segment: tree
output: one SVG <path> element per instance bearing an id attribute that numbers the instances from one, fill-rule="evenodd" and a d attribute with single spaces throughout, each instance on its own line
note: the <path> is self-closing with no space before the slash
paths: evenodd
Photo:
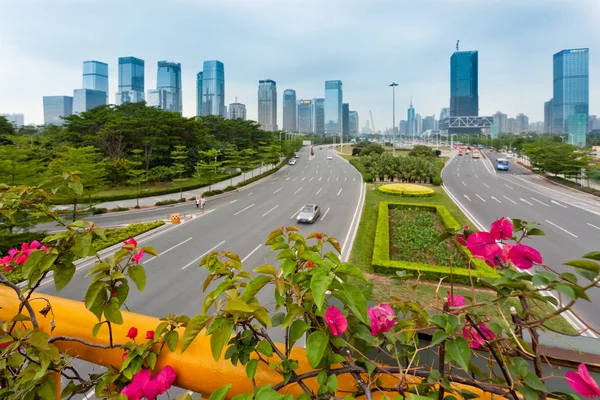
<path id="1" fill-rule="evenodd" d="M 243 178 L 245 181 L 245 174 L 248 169 L 252 171 L 256 168 L 257 164 L 256 158 L 258 153 L 255 149 L 245 149 L 240 152 L 239 157 L 240 167 L 243 173 Z M 253 171 L 252 176 L 253 178 Z"/>
<path id="2" fill-rule="evenodd" d="M 29 143 L 28 139 L 15 136 L 11 136 L 10 139 L 12 143 L 4 146 L 0 146 L 0 182 L 12 185 L 32 184 L 35 182 L 40 182 L 40 174 L 44 168 L 44 166 L 37 157 L 39 150 Z"/>
<path id="3" fill-rule="evenodd" d="M 137 149 L 132 151 L 132 160 L 128 162 L 133 168 L 129 170 L 129 179 L 128 183 L 132 184 L 136 186 L 136 208 L 139 208 L 139 198 L 141 189 L 141 185 L 148 180 L 148 175 L 146 171 L 143 167 L 143 163 L 142 159 L 143 155 L 143 150 Z"/>
<path id="4" fill-rule="evenodd" d="M 217 174 L 218 168 L 222 167 L 222 162 L 218 160 L 219 150 L 215 149 L 211 149 L 206 151 L 201 152 L 202 160 L 197 163 L 195 169 L 198 177 L 208 177 L 209 183 L 209 190 L 211 190 L 212 184 L 212 180 Z"/>
<path id="5" fill-rule="evenodd" d="M 231 144 L 227 144 L 222 150 L 223 158 L 224 156 L 223 165 L 229 169 L 230 179 L 230 185 L 233 186 L 233 177 L 235 169 L 240 167 L 240 154 L 235 145 Z"/>
<path id="6" fill-rule="evenodd" d="M 436 153 L 429 146 L 421 145 L 415 145 L 410 151 L 408 155 L 408 156 L 417 157 L 433 158 L 436 157 Z"/>
<path id="7" fill-rule="evenodd" d="M 175 172 L 178 176 L 177 181 L 184 181 L 183 175 L 186 171 L 186 162 L 188 158 L 188 154 L 186 146 L 180 145 L 176 145 L 174 150 L 171 153 L 171 159 L 173 162 L 173 168 Z M 183 198 L 183 189 L 184 188 L 180 187 L 180 199 Z"/>
<path id="8" fill-rule="evenodd" d="M 10 143 L 10 139 L 7 138 L 8 135 L 12 135 L 15 133 L 14 128 L 14 127 L 4 116 L 0 116 L 0 144 L 6 144 Z"/>

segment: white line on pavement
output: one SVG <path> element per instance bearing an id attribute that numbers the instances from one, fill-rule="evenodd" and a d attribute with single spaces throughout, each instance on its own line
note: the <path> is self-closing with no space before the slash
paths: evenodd
<path id="1" fill-rule="evenodd" d="M 476 174 L 475 173 L 475 178 L 478 179 L 478 175 Z"/>
<path id="2" fill-rule="evenodd" d="M 260 216 L 263 217 L 267 215 L 267 214 L 276 209 L 279 205 L 277 205 L 275 206 Z"/>
<path id="3" fill-rule="evenodd" d="M 321 219 L 321 221 L 324 220 L 324 219 L 329 211 L 330 209 L 330 207 L 329 207 L 324 214 Z"/>
<path id="4" fill-rule="evenodd" d="M 547 207 L 551 207 L 548 204 L 541 201 L 535 198 L 531 197 L 531 199 Z"/>
<path id="5" fill-rule="evenodd" d="M 545 221 L 559 229 L 563 231 L 576 238 L 578 238 L 578 236 L 561 227 L 554 223 L 548 220 L 545 220 Z"/>
<path id="6" fill-rule="evenodd" d="M 487 203 L 487 201 L 477 194 L 475 194 L 476 196 L 477 197 L 482 201 L 485 203 L 486 201 Z"/>
<path id="7" fill-rule="evenodd" d="M 464 186 L 466 187 L 468 185 L 463 181 L 461 181 Z"/>
<path id="8" fill-rule="evenodd" d="M 328 180 L 327 181 L 329 182 L 331 178 L 332 177 L 328 177 Z"/>
<path id="9" fill-rule="evenodd" d="M 320 178 L 317 180 L 321 181 L 322 179 L 322 177 L 318 177 Z"/>
<path id="10" fill-rule="evenodd" d="M 514 188 L 507 184 L 503 184 L 512 190 L 514 190 Z"/>
<path id="11" fill-rule="evenodd" d="M 248 196 L 249 196 L 253 194 L 253 192 L 252 192 L 247 195 Z"/>
<path id="12" fill-rule="evenodd" d="M 490 188 L 490 186 L 483 182 L 481 183 L 488 188 Z"/>
<path id="13" fill-rule="evenodd" d="M 296 178 L 292 179 L 292 182 L 298 179 L 298 177 L 294 177 Z"/>
<path id="14" fill-rule="evenodd" d="M 522 198 L 519 198 L 520 200 L 532 206 L 533 206 L 533 204 L 526 200 Z"/>
<path id="15" fill-rule="evenodd" d="M 518 203 L 514 201 L 506 196 L 503 195 L 504 198 L 516 205 Z"/>
<path id="16" fill-rule="evenodd" d="M 296 211 L 290 218 L 291 219 L 293 219 L 302 209 L 302 207 Z"/>
<path id="17" fill-rule="evenodd" d="M 238 201 L 237 198 L 236 200 L 230 201 L 229 205 L 230 204 L 232 204 Z"/>
<path id="18" fill-rule="evenodd" d="M 590 223 L 587 223 L 587 225 L 588 225 L 599 230 L 600 230 L 600 227 L 597 226 Z"/>
<path id="19" fill-rule="evenodd" d="M 465 194 L 464 193 L 464 197 L 471 202 L 472 200 Z"/>
<path id="20" fill-rule="evenodd" d="M 282 187 L 273 192 L 273 194 L 275 194 L 284 188 Z"/>
<path id="21" fill-rule="evenodd" d="M 145 264 L 153 260 L 176 248 L 193 239 L 193 237 L 191 237 L 170 248 L 166 250 L 161 252 L 159 255 L 152 257 L 143 263 Z"/>
<path id="22" fill-rule="evenodd" d="M 256 248 L 240 261 L 243 263 L 244 262 L 254 253 L 260 248 L 264 245 L 260 244 L 256 247 Z"/>
<path id="23" fill-rule="evenodd" d="M 234 215 L 237 215 L 254 206 L 255 205 L 254 203 L 252 204 L 249 206 L 248 206 L 241 210 L 235 213 Z"/>
<path id="24" fill-rule="evenodd" d="M 288 177 L 287 176 L 286 181 L 290 179 L 290 177 Z"/>
<path id="25" fill-rule="evenodd" d="M 492 199 L 501 204 L 502 202 L 495 197 L 496 196 L 491 196 Z"/>
<path id="26" fill-rule="evenodd" d="M 197 262 L 200 260 L 206 255 L 218 247 L 225 243 L 225 240 L 223 240 L 223 241 L 216 245 L 200 256 L 189 263 L 183 267 L 182 266 L 182 270 L 185 269 L 196 262 Z"/>
<path id="27" fill-rule="evenodd" d="M 317 195 L 321 192 L 323 188 L 321 188 L 316 192 L 316 196 Z"/>
<path id="28" fill-rule="evenodd" d="M 309 180 L 309 182 L 313 180 L 314 178 L 315 177 L 311 177 Z"/>
<path id="29" fill-rule="evenodd" d="M 303 187 L 300 187 L 299 189 L 294 192 L 294 194 L 296 194 L 301 190 L 302 190 Z"/>
<path id="30" fill-rule="evenodd" d="M 305 179 L 305 177 L 302 177 L 301 181 L 304 181 Z"/>
<path id="31" fill-rule="evenodd" d="M 344 188 L 340 188 L 340 189 L 337 194 L 337 196 L 339 196 L 343 189 Z"/>
<path id="32" fill-rule="evenodd" d="M 554 200 L 551 200 L 551 203 L 555 204 L 563 208 L 567 208 L 568 207 Z"/>
<path id="33" fill-rule="evenodd" d="M 348 181 L 347 180 L 347 177 L 344 177 L 344 182 Z M 344 170 L 344 172 L 345 172 L 345 171 Z"/>
<path id="34" fill-rule="evenodd" d="M 336 177 L 336 181 L 340 180 L 339 179 L 339 177 Z"/>

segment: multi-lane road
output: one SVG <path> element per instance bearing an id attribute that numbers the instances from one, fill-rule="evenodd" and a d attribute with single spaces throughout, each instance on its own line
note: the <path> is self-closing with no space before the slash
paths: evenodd
<path id="1" fill-rule="evenodd" d="M 485 152 L 487 158 L 473 159 L 471 155 L 457 156 L 450 160 L 443 171 L 443 179 L 446 190 L 463 209 L 467 211 L 468 217 L 481 229 L 488 230 L 492 222 L 502 216 L 538 222 L 547 236 L 537 236 L 528 243 L 539 250 L 547 264 L 558 271 L 572 272 L 572 268 L 561 265 L 566 261 L 579 258 L 585 253 L 600 249 L 600 202 L 593 196 L 555 185 L 519 166 L 511 160 L 509 171 L 496 171 L 497 153 Z M 579 301 L 575 310 L 580 318 L 600 328 L 600 290 L 593 289 L 588 292 L 591 302 Z"/>

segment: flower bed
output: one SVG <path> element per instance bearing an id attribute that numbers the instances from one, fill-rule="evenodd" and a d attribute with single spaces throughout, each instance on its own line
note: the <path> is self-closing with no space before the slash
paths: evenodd
<path id="1" fill-rule="evenodd" d="M 397 183 L 393 184 L 389 184 L 378 186 L 378 191 L 387 194 L 402 196 L 415 197 L 429 197 L 434 195 L 434 190 L 425 186 L 407 183 Z"/>

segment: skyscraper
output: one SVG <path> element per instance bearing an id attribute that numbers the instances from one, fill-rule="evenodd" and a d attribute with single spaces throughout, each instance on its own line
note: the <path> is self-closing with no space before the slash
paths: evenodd
<path id="1" fill-rule="evenodd" d="M 349 135 L 354 136 L 358 136 L 359 132 L 359 116 L 357 111 L 349 111 Z"/>
<path id="2" fill-rule="evenodd" d="M 72 113 L 80 113 L 88 111 L 92 109 L 106 104 L 106 92 L 101 91 L 97 90 L 85 89 L 75 89 L 73 97 Z"/>
<path id="3" fill-rule="evenodd" d="M 521 113 L 516 116 L 515 121 L 516 119 L 516 127 L 517 133 L 525 132 L 529 130 L 529 118 L 526 114 Z"/>
<path id="4" fill-rule="evenodd" d="M 405 120 L 401 120 L 399 124 L 399 131 L 400 135 L 407 135 L 408 133 L 408 122 Z"/>
<path id="5" fill-rule="evenodd" d="M 102 62 L 89 60 L 91 61 L 83 61 L 83 84 L 82 88 L 96 91 L 100 91 L 105 93 L 106 98 L 103 104 L 107 104 L 108 100 L 108 64 Z"/>
<path id="6" fill-rule="evenodd" d="M 422 126 L 423 131 L 432 130 L 436 129 L 435 128 L 435 122 L 434 124 L 435 119 L 434 116 L 426 116 L 424 119 L 423 117 Z"/>
<path id="7" fill-rule="evenodd" d="M 314 133 L 324 135 L 325 133 L 325 98 L 315 98 L 313 101 L 313 119 L 314 117 L 313 127 Z"/>
<path id="8" fill-rule="evenodd" d="M 24 114 L 18 113 L 14 113 L 10 114 L 0 114 L 1 117 L 5 117 L 6 118 L 8 122 L 12 123 L 15 128 L 21 128 L 24 124 Z"/>
<path id="9" fill-rule="evenodd" d="M 478 51 L 458 51 L 453 53 L 450 59 L 451 63 L 450 84 L 451 88 L 450 101 L 450 117 L 465 116 L 478 116 L 479 107 L 478 86 Z"/>
<path id="10" fill-rule="evenodd" d="M 409 136 L 413 136 L 416 134 L 415 117 L 415 109 L 413 108 L 412 99 L 411 99 L 409 108 L 407 110 L 407 135 Z"/>
<path id="11" fill-rule="evenodd" d="M 274 131 L 278 130 L 277 123 L 277 97 L 276 82 L 272 80 L 268 79 L 259 81 L 258 98 L 258 121 L 264 131 Z"/>
<path id="12" fill-rule="evenodd" d="M 310 100 L 299 100 L 297 103 L 297 132 L 306 133 L 313 132 L 313 102 Z"/>
<path id="13" fill-rule="evenodd" d="M 124 103 L 144 101 L 145 82 L 144 73 L 144 60 L 133 57 L 121 57 L 119 60 L 119 89 L 116 95 L 115 103 L 119 105 Z"/>
<path id="14" fill-rule="evenodd" d="M 422 118 L 420 114 L 418 112 L 415 116 L 414 122 L 415 128 L 415 135 L 421 135 L 423 131 L 422 126 Z"/>
<path id="15" fill-rule="evenodd" d="M 179 63 L 164 61 L 158 61 L 157 82 L 157 90 L 149 92 L 149 96 L 157 97 L 156 91 L 160 92 L 158 96 L 160 100 L 157 105 L 153 98 L 152 106 L 157 106 L 166 111 L 182 113 L 182 96 L 181 73 L 181 64 Z"/>
<path id="16" fill-rule="evenodd" d="M 228 112 L 228 118 L 231 119 L 239 119 L 246 120 L 246 108 L 245 104 L 239 103 L 232 103 L 229 105 Z"/>
<path id="17" fill-rule="evenodd" d="M 202 88 L 202 115 L 214 115 L 226 117 L 225 106 L 225 89 L 224 68 L 224 64 L 217 60 L 211 60 L 207 61 L 204 61 L 203 67 Z"/>
<path id="18" fill-rule="evenodd" d="M 201 116 L 203 115 L 202 108 L 202 100 L 203 78 L 203 73 L 202 71 L 197 73 L 196 90 L 197 88 L 196 95 L 197 107 L 196 116 Z"/>
<path id="19" fill-rule="evenodd" d="M 343 103 L 342 112 L 342 134 L 345 135 L 349 135 L 349 129 L 350 131 L 349 124 L 349 114 L 350 112 L 349 107 L 349 103 Z"/>
<path id="20" fill-rule="evenodd" d="M 343 99 L 342 82 L 338 80 L 334 80 L 330 81 L 325 81 L 325 133 L 329 134 L 342 133 L 343 111 Z"/>
<path id="21" fill-rule="evenodd" d="M 499 111 L 498 111 L 493 115 L 494 121 L 498 128 L 498 132 L 503 133 L 508 133 L 509 131 L 507 122 L 508 118 L 507 114 L 505 114 Z"/>
<path id="22" fill-rule="evenodd" d="M 291 89 L 286 89 L 283 93 L 283 130 L 290 132 L 295 132 L 297 128 L 296 99 L 296 94 L 295 90 Z"/>
<path id="23" fill-rule="evenodd" d="M 587 121 L 589 113 L 589 49 L 585 48 L 578 49 L 565 49 L 553 55 L 553 97 L 552 128 L 554 133 L 569 133 L 569 143 L 579 146 L 585 146 L 586 134 L 574 129 L 580 129 L 580 121 L 584 119 Z M 570 118 L 575 115 L 579 117 Z"/>
<path id="24" fill-rule="evenodd" d="M 552 125 L 553 121 L 552 123 L 553 117 L 552 119 L 553 109 L 553 99 L 550 99 L 550 100 L 544 103 L 544 125 L 542 134 L 543 133 L 551 133 L 553 132 Z"/>
<path id="25" fill-rule="evenodd" d="M 45 125 L 63 125 L 64 121 L 61 117 L 72 115 L 73 111 L 73 97 L 69 96 L 43 96 L 44 122 Z"/>

